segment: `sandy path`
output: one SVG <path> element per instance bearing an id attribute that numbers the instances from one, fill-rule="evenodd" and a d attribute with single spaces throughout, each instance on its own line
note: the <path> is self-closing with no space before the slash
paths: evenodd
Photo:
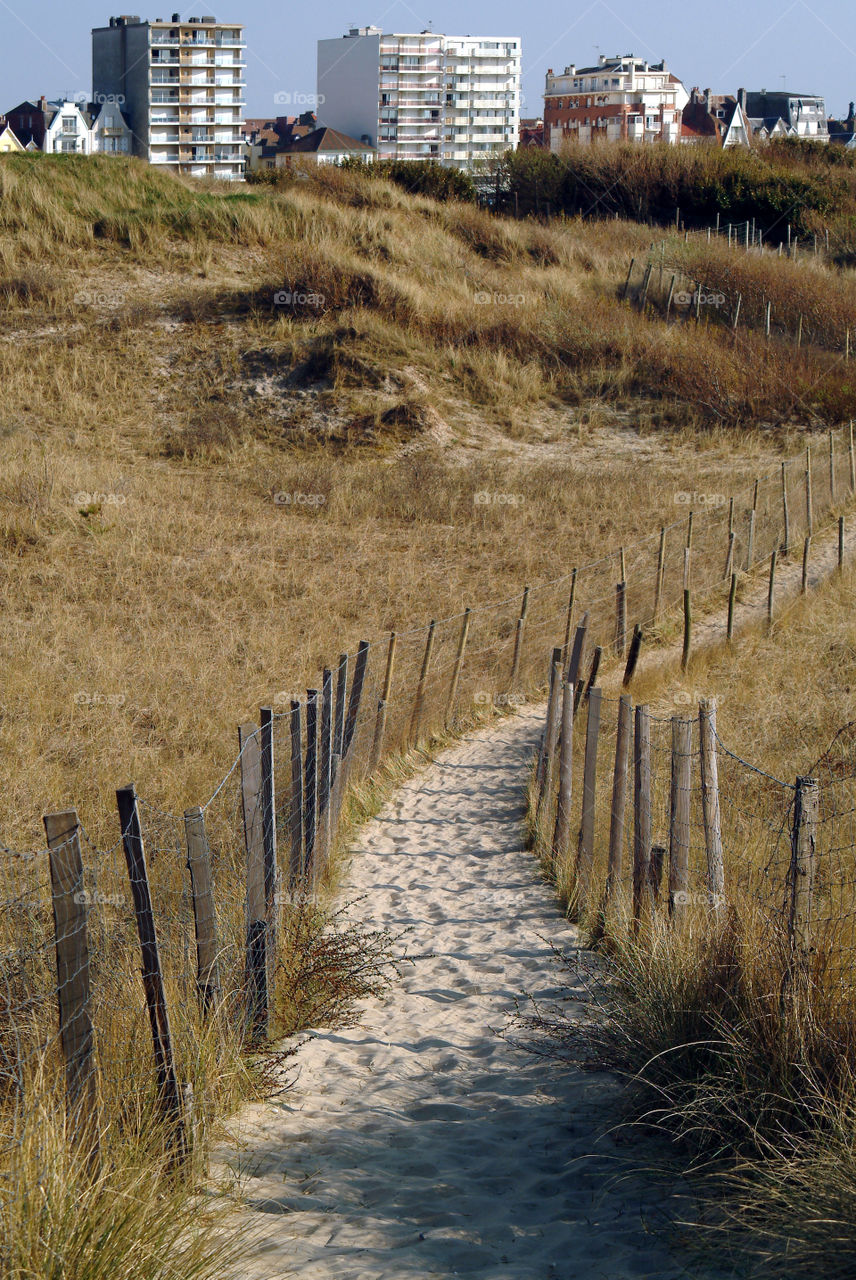
<path id="1" fill-rule="evenodd" d="M 691 1274 L 675 1264 L 649 1226 L 658 1214 L 653 1187 L 618 1177 L 617 1148 L 603 1135 L 615 1113 L 609 1106 L 620 1086 L 613 1077 L 534 1057 L 497 1034 L 524 993 L 548 1001 L 560 995 L 567 976 L 555 966 L 548 941 L 574 948 L 578 939 L 521 843 L 523 781 L 544 712 L 529 709 L 461 742 L 401 789 L 379 817 L 362 831 L 351 868 L 347 896 L 364 893 L 353 914 L 376 925 L 412 929 L 407 950 L 415 957 L 385 1001 L 371 1001 L 357 1029 L 320 1033 L 301 1051 L 298 1085 L 278 1102 L 247 1109 L 231 1124 L 241 1147 L 229 1160 L 240 1172 L 244 1201 L 239 1225 L 254 1238 L 240 1277 L 269 1279 L 297 1273 L 304 1280 L 359 1280 L 466 1275 L 478 1280 L 667 1279 Z"/>

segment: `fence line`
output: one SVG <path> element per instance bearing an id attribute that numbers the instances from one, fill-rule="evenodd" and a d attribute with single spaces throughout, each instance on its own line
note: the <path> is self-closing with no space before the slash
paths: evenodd
<path id="1" fill-rule="evenodd" d="M 601 717 L 597 673 L 603 651 L 626 657 L 625 684 L 630 682 L 644 634 L 656 626 L 673 626 L 687 600 L 725 589 L 754 565 L 803 546 L 819 519 L 855 492 L 852 431 L 831 435 L 824 466 L 810 466 L 816 444 L 727 499 L 705 504 L 689 494 L 685 515 L 646 536 L 510 597 L 395 633 L 374 635 L 326 667 L 313 689 L 260 709 L 257 722 L 241 725 L 236 756 L 207 799 L 176 815 L 151 804 L 130 785 L 117 791 L 117 842 L 96 848 L 72 806 L 46 817 L 47 848 L 0 853 L 0 1164 L 16 1141 L 35 1090 L 68 1105 L 71 1131 L 90 1144 L 104 1115 L 118 1131 L 144 1113 L 159 1116 L 176 1163 L 187 1160 L 195 1124 L 207 1101 L 188 1092 L 207 1027 L 246 1043 L 259 1042 L 276 1027 L 278 994 L 287 980 L 288 940 L 313 911 L 330 873 L 330 858 L 354 814 L 354 799 L 410 751 L 477 721 L 479 710 L 507 707 L 542 688 L 545 655 L 559 649 L 550 755 L 545 762 L 551 785 L 565 787 L 563 808 L 548 802 L 557 866 L 573 833 L 573 756 L 552 765 L 553 740 L 570 743 L 566 719 L 585 704 L 587 729 L 575 735 L 573 750 L 587 752 L 586 821 L 576 840 L 580 882 L 589 898 L 600 874 L 598 761 L 613 760 L 613 778 L 622 774 L 606 700 Z M 619 759 L 651 757 L 652 791 L 632 798 L 641 823 L 649 820 L 658 847 L 671 847 L 661 828 L 661 727 L 651 721 L 647 739 L 637 716 L 635 745 L 625 720 Z M 612 834 L 611 899 L 620 900 L 630 868 L 634 903 L 659 894 L 658 855 L 634 853 L 618 826 Z M 680 813 L 670 839 L 692 872 L 697 845 L 683 838 Z M 136 1065 L 146 1044 L 153 1066 L 141 1076 Z M 730 837 L 730 806 L 723 805 L 723 841 Z M 721 753 L 720 769 L 734 763 Z"/>

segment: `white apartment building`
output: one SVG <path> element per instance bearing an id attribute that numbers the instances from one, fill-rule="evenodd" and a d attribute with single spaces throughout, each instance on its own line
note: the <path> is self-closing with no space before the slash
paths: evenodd
<path id="1" fill-rule="evenodd" d="M 185 173 L 235 180 L 243 178 L 244 165 L 242 132 L 245 103 L 245 40 L 241 24 L 218 22 L 213 16 L 183 18 L 175 12 L 170 21 L 142 21 L 136 16 L 111 17 L 109 26 L 93 29 L 93 97 L 121 102 L 134 136 L 134 152 L 151 163 Z"/>
<path id="2" fill-rule="evenodd" d="M 690 97 L 681 81 L 670 72 L 665 63 L 651 64 L 632 55 L 609 57 L 601 54 L 598 65 L 578 68 L 574 63 L 555 75 L 551 68 L 547 71 L 544 103 L 545 143 L 557 153 L 565 142 L 591 143 L 597 141 L 665 142 L 675 144 L 680 143 L 682 112 Z"/>
<path id="3" fill-rule="evenodd" d="M 318 41 L 318 121 L 375 147 L 379 159 L 434 160 L 450 167 L 471 168 L 478 160 L 517 146 L 519 124 L 521 39 L 514 37 L 456 37 L 426 31 L 416 34 L 390 34 L 372 26 L 352 29 L 343 37 Z"/>

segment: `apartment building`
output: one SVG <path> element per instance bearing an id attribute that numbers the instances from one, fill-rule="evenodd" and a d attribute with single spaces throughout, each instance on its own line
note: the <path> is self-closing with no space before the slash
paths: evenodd
<path id="1" fill-rule="evenodd" d="M 352 28 L 344 37 L 318 41 L 317 97 L 319 121 L 376 149 L 379 159 L 433 160 L 450 167 L 471 168 L 478 161 L 517 145 L 519 121 L 521 40 L 516 37 L 448 36 L 426 30 L 416 34 L 384 33 L 379 27 Z"/>
<path id="2" fill-rule="evenodd" d="M 206 176 L 235 180 L 244 178 L 243 124 L 246 62 L 243 25 L 219 22 L 213 17 L 182 17 L 174 12 L 170 21 L 144 21 L 136 16 L 111 17 L 109 26 L 93 29 L 93 97 L 121 102 L 133 133 L 133 152 L 155 165 L 201 177 Z"/>
<path id="3" fill-rule="evenodd" d="M 759 93 L 750 91 L 746 95 L 746 111 L 751 123 L 754 135 L 761 140 L 765 140 L 791 137 L 822 142 L 829 142 L 829 133 L 824 98 L 816 95 L 796 94 L 786 91 L 768 92 L 763 88 Z"/>
<path id="4" fill-rule="evenodd" d="M 563 143 L 571 141 L 587 144 L 598 141 L 665 142 L 676 145 L 681 139 L 681 113 L 690 98 L 681 81 L 668 70 L 665 61 L 653 65 L 632 55 L 600 56 L 597 66 L 577 68 L 573 63 L 556 75 L 551 69 L 547 71 L 544 102 L 545 145 L 555 152 L 560 151 Z"/>

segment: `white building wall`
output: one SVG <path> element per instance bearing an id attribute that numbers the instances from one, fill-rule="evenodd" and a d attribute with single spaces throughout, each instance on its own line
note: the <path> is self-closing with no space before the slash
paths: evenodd
<path id="1" fill-rule="evenodd" d="M 317 117 L 319 126 L 328 126 L 359 140 L 368 135 L 371 147 L 376 145 L 378 129 L 380 46 L 381 32 L 370 30 L 368 34 L 331 39 L 319 40 L 317 47 Z"/>

